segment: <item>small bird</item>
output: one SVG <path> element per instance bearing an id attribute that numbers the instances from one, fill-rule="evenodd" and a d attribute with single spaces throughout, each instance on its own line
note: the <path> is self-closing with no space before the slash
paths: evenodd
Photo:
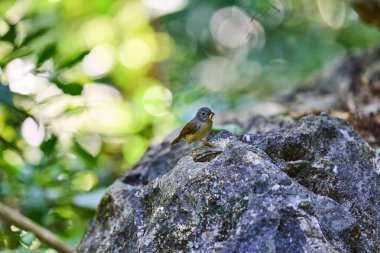
<path id="1" fill-rule="evenodd" d="M 212 146 L 211 144 L 201 139 L 205 138 L 209 134 L 212 128 L 213 123 L 212 119 L 215 114 L 207 107 L 201 107 L 197 112 L 194 118 L 185 125 L 181 131 L 178 137 L 173 140 L 171 144 L 172 145 L 178 142 L 182 139 L 186 140 L 190 148 L 192 142 L 201 141 L 205 144 L 203 145 Z"/>

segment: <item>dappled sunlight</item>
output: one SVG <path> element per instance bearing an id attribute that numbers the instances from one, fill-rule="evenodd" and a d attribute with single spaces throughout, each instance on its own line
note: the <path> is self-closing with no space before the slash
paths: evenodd
<path id="1" fill-rule="evenodd" d="M 133 119 L 133 115 L 124 110 L 123 106 L 106 106 L 102 107 L 98 107 L 88 108 L 87 113 L 83 115 L 81 119 L 82 123 L 79 127 L 79 129 L 83 129 L 89 132 L 97 132 L 105 134 L 121 134 L 130 131 L 128 130 L 135 131 L 130 127 L 134 125 Z"/>
<path id="2" fill-rule="evenodd" d="M 77 244 L 107 187 L 141 158 L 149 147 L 160 144 L 175 129 L 191 119 L 198 107 L 209 106 L 220 117 L 226 111 L 253 103 L 294 89 L 307 77 L 317 72 L 325 65 L 345 52 L 371 46 L 380 40 L 378 32 L 359 23 L 357 16 L 343 0 L 331 1 L 326 0 L 214 1 L 165 0 L 64 0 L 5 0 L 0 2 L 0 108 L 0 201 L 9 204 L 73 245 Z M 0 237 L 7 236 L 4 240 L 12 250 L 34 250 L 38 253 L 53 249 L 21 229 L 14 231 L 0 223 Z M 0 251 L 5 244 L 1 238 Z M 22 240 L 30 236 L 28 243 Z"/>
<path id="3" fill-rule="evenodd" d="M 66 108 L 64 105 L 65 101 L 69 103 L 72 101 L 68 100 L 62 99 L 62 104 L 54 110 L 48 106 L 43 111 L 45 115 L 48 113 L 55 118 L 50 119 L 51 120 L 50 129 L 58 136 L 70 134 L 72 136 L 76 134 L 91 133 L 114 134 L 122 134 L 122 133 L 139 131 L 138 127 L 134 125 L 142 122 L 134 122 L 132 111 L 126 109 L 123 104 L 116 101 L 107 102 L 107 99 L 112 100 L 115 96 L 99 96 L 99 94 L 93 94 L 81 100 L 79 106 L 78 110 L 71 113 L 66 113 L 62 114 L 62 109 Z"/>

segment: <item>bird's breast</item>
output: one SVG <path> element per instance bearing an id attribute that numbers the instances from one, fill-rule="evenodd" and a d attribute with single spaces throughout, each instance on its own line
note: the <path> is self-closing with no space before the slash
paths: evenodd
<path id="1" fill-rule="evenodd" d="M 194 134 L 193 139 L 194 140 L 200 140 L 206 137 L 209 133 L 212 127 L 213 123 L 211 120 L 209 120 L 201 124 L 201 126 L 198 131 Z"/>

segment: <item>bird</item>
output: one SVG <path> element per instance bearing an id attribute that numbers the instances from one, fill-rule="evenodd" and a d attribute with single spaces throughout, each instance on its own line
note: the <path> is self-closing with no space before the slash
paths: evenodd
<path id="1" fill-rule="evenodd" d="M 191 144 L 196 141 L 202 141 L 205 146 L 213 146 L 202 138 L 206 138 L 212 129 L 214 112 L 210 108 L 206 107 L 201 107 L 197 112 L 193 119 L 186 124 L 183 128 L 178 136 L 171 142 L 171 146 L 177 143 L 183 138 L 188 144 L 190 150 Z"/>

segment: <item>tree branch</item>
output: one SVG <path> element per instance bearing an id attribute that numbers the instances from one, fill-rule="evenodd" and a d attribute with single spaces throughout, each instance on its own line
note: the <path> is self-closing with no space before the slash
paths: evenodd
<path id="1" fill-rule="evenodd" d="M 5 205 L 0 203 L 0 219 L 4 220 L 7 224 L 13 224 L 19 228 L 34 233 L 37 238 L 48 245 L 60 252 L 65 253 L 73 253 L 74 249 L 69 245 L 64 242 L 51 232 L 45 228 L 35 223 L 31 220 L 18 212 L 9 207 Z"/>

